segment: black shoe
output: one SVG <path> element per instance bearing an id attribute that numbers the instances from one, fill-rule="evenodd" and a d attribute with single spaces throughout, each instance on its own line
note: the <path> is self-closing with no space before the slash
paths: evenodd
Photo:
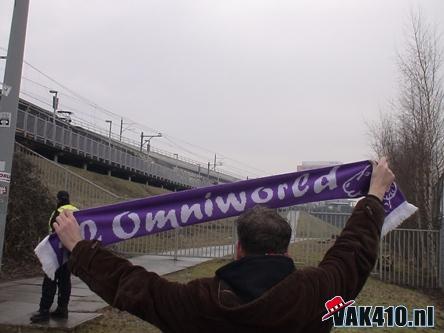
<path id="1" fill-rule="evenodd" d="M 50 318 L 50 315 L 48 310 L 40 310 L 36 312 L 30 317 L 30 318 L 31 323 L 37 323 L 48 322 Z"/>
<path id="2" fill-rule="evenodd" d="M 67 307 L 62 307 L 58 306 L 54 312 L 53 310 L 50 314 L 51 318 L 60 319 L 67 319 L 68 317 L 68 311 Z"/>

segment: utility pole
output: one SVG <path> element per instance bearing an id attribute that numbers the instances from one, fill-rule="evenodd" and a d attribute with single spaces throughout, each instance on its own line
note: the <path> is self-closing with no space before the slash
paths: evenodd
<path id="1" fill-rule="evenodd" d="M 120 143 L 122 141 L 123 125 L 123 118 L 121 118 L 120 127 L 120 134 L 119 139 Z"/>
<path id="2" fill-rule="evenodd" d="M 54 90 L 53 90 L 48 91 L 52 94 L 53 94 L 53 124 L 52 139 L 52 143 L 55 147 L 56 139 L 56 115 L 59 102 L 58 95 L 58 91 Z"/>
<path id="3" fill-rule="evenodd" d="M 105 120 L 106 123 L 109 123 L 109 136 L 108 134 L 109 139 L 109 143 L 111 143 L 112 127 L 112 120 Z"/>
<path id="4" fill-rule="evenodd" d="M 144 151 L 143 150 L 144 140 L 144 134 L 145 133 L 141 132 L 140 141 L 140 152 Z"/>
<path id="5" fill-rule="evenodd" d="M 53 108 L 53 123 L 55 124 L 56 119 L 56 115 L 58 107 L 59 100 L 58 97 L 58 91 L 54 90 L 53 90 L 48 91 L 52 94 L 53 94 L 53 104 L 52 102 Z"/>
<path id="6" fill-rule="evenodd" d="M 10 185 L 10 176 L 12 167 L 16 127 L 19 95 L 23 62 L 24 47 L 26 34 L 27 21 L 29 5 L 29 0 L 16 0 L 14 5 L 5 71 L 4 81 L 0 103 L 0 143 L 0 242 L 0 272 L 3 253 L 5 229 Z"/>
<path id="7" fill-rule="evenodd" d="M 159 133 L 156 135 L 144 135 L 143 131 L 142 133 L 141 131 L 140 151 L 141 152 L 143 151 L 143 147 L 146 142 L 147 144 L 147 151 L 148 155 L 149 155 L 151 147 L 150 144 L 151 139 L 154 138 L 158 137 L 162 137 L 162 135 L 163 134 Z M 145 138 L 148 138 L 146 141 Z"/>
<path id="8" fill-rule="evenodd" d="M 214 161 L 213 170 L 215 171 L 216 170 L 217 156 L 215 153 L 214 157 Z"/>

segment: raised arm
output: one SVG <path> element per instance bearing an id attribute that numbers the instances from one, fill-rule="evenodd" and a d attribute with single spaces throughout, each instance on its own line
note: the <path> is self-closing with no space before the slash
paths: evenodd
<path id="1" fill-rule="evenodd" d="M 56 231 L 63 244 L 71 253 L 69 264 L 72 273 L 81 278 L 89 287 L 93 291 L 111 305 L 119 309 L 133 314 L 167 331 L 168 321 L 175 316 L 178 321 L 183 320 L 187 315 L 187 311 L 192 309 L 189 293 L 189 288 L 185 285 L 168 281 L 157 274 L 146 270 L 142 267 L 134 265 L 127 260 L 117 256 L 102 247 L 99 241 L 92 241 L 82 240 L 79 226 L 72 213 L 65 211 L 57 217 L 57 221 L 54 225 Z"/>
<path id="2" fill-rule="evenodd" d="M 346 300 L 354 299 L 362 288 L 376 262 L 381 230 L 384 219 L 384 212 L 382 201 L 384 194 L 394 180 L 394 176 L 387 163 L 386 159 L 382 158 L 374 167 L 368 195 L 357 204 L 345 227 L 337 239 L 334 245 L 330 248 L 317 268 L 307 269 L 306 274 L 313 287 L 313 297 L 319 300 L 319 305 L 323 307 L 324 302 L 333 297 L 340 295 Z"/>

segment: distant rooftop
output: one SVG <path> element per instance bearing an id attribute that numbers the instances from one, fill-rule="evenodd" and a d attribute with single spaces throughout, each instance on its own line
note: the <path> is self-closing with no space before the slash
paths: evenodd
<path id="1" fill-rule="evenodd" d="M 342 164 L 342 162 L 338 161 L 304 161 L 301 163 L 302 164 L 297 166 L 297 171 L 302 171 L 314 169 Z"/>

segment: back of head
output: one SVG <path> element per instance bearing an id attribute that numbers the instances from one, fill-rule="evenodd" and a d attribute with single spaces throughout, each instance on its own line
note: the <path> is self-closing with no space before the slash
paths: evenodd
<path id="1" fill-rule="evenodd" d="M 69 193 L 66 191 L 59 191 L 57 194 L 57 207 L 59 207 L 65 205 L 70 204 L 70 202 Z"/>
<path id="2" fill-rule="evenodd" d="M 275 210 L 270 209 L 260 206 L 255 206 L 240 216 L 237 221 L 237 231 L 240 244 L 246 255 L 277 254 L 283 254 L 287 252 L 291 236 L 291 228 L 285 219 L 280 216 Z"/>

